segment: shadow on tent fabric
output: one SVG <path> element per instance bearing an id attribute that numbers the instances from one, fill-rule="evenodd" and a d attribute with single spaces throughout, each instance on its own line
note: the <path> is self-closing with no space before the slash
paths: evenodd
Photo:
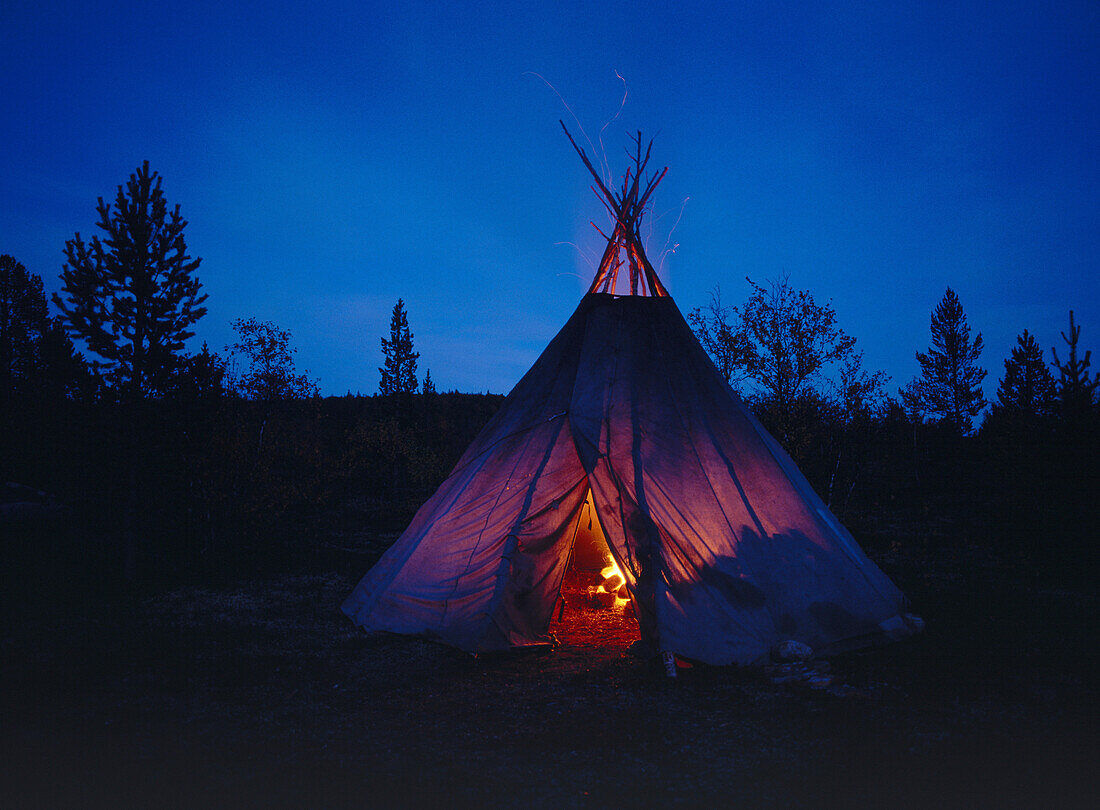
<path id="1" fill-rule="evenodd" d="M 703 601 L 721 604 L 740 627 L 772 626 L 783 637 L 807 643 L 819 654 L 831 654 L 886 639 L 887 634 L 873 617 L 875 608 L 868 609 L 866 598 L 867 591 L 876 592 L 873 581 L 857 583 L 850 580 L 864 577 L 859 568 L 840 564 L 835 551 L 823 548 L 800 531 L 794 530 L 763 537 L 751 527 L 742 526 L 738 535 L 737 556 L 720 556 L 710 560 L 680 561 L 680 575 L 672 576 L 666 568 L 665 577 L 669 595 L 676 604 L 687 606 Z M 801 569 L 803 575 L 791 577 L 791 571 Z"/>

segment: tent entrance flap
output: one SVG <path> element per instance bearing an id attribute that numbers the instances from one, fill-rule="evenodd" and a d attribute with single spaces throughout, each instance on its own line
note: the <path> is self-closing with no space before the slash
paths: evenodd
<path id="1" fill-rule="evenodd" d="M 594 587 L 606 594 L 614 594 L 620 601 L 628 601 L 630 597 L 626 574 L 622 570 L 607 540 L 603 525 L 596 511 L 590 487 L 581 506 L 574 534 L 574 542 L 566 575 L 583 584 Z"/>
<path id="2" fill-rule="evenodd" d="M 561 601 L 554 613 L 549 630 L 561 644 L 574 647 L 605 648 L 626 647 L 639 638 L 639 631 L 628 586 L 606 540 L 604 528 L 597 514 L 589 490 L 580 509 L 574 530 L 572 551 L 562 579 L 560 593 Z"/>
<path id="3" fill-rule="evenodd" d="M 596 566 L 612 555 L 626 574 L 625 586 L 608 583 L 598 601 L 629 594 L 618 608 L 659 649 L 714 665 L 766 662 L 774 646 L 792 639 L 820 651 L 897 637 L 891 628 L 907 627 L 902 594 L 844 531 L 780 446 L 764 430 L 714 366 L 670 297 L 596 293 L 589 294 L 471 445 L 456 468 L 344 602 L 343 610 L 365 630 L 425 635 L 476 653 L 547 643 L 548 628 L 564 641 L 568 634 L 553 626 L 559 593 L 565 593 L 566 615 L 598 612 L 586 601 L 603 583 L 587 582 L 571 592 L 566 573 L 601 578 Z M 615 643 L 594 636 L 578 646 L 607 647 Z"/>
<path id="4" fill-rule="evenodd" d="M 580 513 L 574 541 L 571 567 L 577 571 L 596 573 L 607 566 L 610 550 L 592 500 L 592 495 L 590 487 L 586 493 Z"/>

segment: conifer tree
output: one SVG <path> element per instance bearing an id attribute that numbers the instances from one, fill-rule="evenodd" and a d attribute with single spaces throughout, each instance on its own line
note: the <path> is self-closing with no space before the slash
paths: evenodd
<path id="1" fill-rule="evenodd" d="M 15 388 L 19 381 L 29 376 L 35 366 L 41 340 L 49 321 L 42 280 L 38 276 L 29 273 L 23 265 L 13 257 L 7 254 L 0 256 L 0 393 L 5 394 Z"/>
<path id="2" fill-rule="evenodd" d="M 431 378 L 430 369 L 426 371 L 427 372 L 423 381 L 421 390 L 423 394 L 435 394 L 437 391 L 434 382 Z"/>
<path id="3" fill-rule="evenodd" d="M 83 339 L 90 350 L 103 359 L 92 361 L 120 401 L 133 408 L 124 419 L 128 473 L 127 500 L 120 519 L 125 579 L 135 579 L 143 536 L 138 506 L 147 483 L 143 468 L 147 459 L 148 415 L 137 406 L 171 389 L 182 362 L 185 341 L 194 335 L 188 328 L 206 313 L 201 285 L 194 273 L 202 260 L 188 256 L 184 233 L 187 224 L 177 205 L 170 210 L 161 187 L 161 177 L 144 162 L 117 191 L 113 206 L 98 198 L 99 227 L 104 233 L 103 241 L 96 235 L 86 243 L 78 232 L 65 245 L 66 262 L 61 275 L 63 296 L 54 293 L 53 300 L 63 314 L 69 334 Z"/>
<path id="4" fill-rule="evenodd" d="M 94 391 L 94 381 L 82 357 L 75 349 L 59 320 L 50 318 L 42 280 L 9 255 L 1 255 L 0 260 L 0 402 L 17 391 L 33 391 L 57 398 L 79 397 Z"/>
<path id="5" fill-rule="evenodd" d="M 384 366 L 379 369 L 381 376 L 379 390 L 382 395 L 398 393 L 415 393 L 418 386 L 416 372 L 418 353 L 413 350 L 413 336 L 410 332 L 403 301 L 399 298 L 392 311 L 390 339 L 381 338 Z"/>
<path id="6" fill-rule="evenodd" d="M 1060 374 L 1056 385 L 1057 397 L 1064 414 L 1072 416 L 1083 414 L 1095 403 L 1096 393 L 1100 386 L 1100 373 L 1093 374 L 1089 373 L 1091 351 L 1086 351 L 1082 359 L 1078 358 L 1078 345 L 1081 327 L 1074 322 L 1074 314 L 1072 309 L 1069 314 L 1070 322 L 1069 336 L 1064 332 L 1060 333 L 1069 347 L 1068 359 L 1064 363 L 1059 360 L 1056 348 L 1052 348 L 1053 361 L 1052 365 Z"/>
<path id="7" fill-rule="evenodd" d="M 1054 380 L 1043 359 L 1042 351 L 1032 335 L 1025 329 L 1017 340 L 1017 346 L 1012 349 L 1011 358 L 1004 360 L 1005 376 L 1001 381 L 997 394 L 1000 408 L 1007 410 L 1033 415 L 1047 413 L 1054 398 Z"/>
<path id="8" fill-rule="evenodd" d="M 169 211 L 161 186 L 161 177 L 145 161 L 124 186 L 119 185 L 113 206 L 99 198 L 97 227 L 104 231 L 105 239 L 94 236 L 87 244 L 78 232 L 65 246 L 66 263 L 61 274 L 64 297 L 54 293 L 53 300 L 65 316 L 69 333 L 84 340 L 89 349 L 103 359 L 94 363 L 123 400 L 134 402 L 156 394 L 169 382 L 186 340 L 194 334 L 188 328 L 206 313 L 200 281 L 193 275 L 202 260 L 188 256 L 183 232 L 187 224 L 177 205 Z"/>
<path id="9" fill-rule="evenodd" d="M 81 353 L 77 351 L 66 330 L 63 318 L 55 315 L 44 329 L 38 353 L 39 366 L 34 379 L 37 389 L 44 395 L 53 399 L 95 399 L 100 393 L 101 380 L 94 374 Z"/>
<path id="10" fill-rule="evenodd" d="M 923 373 L 900 392 L 908 407 L 915 412 L 927 413 L 951 425 L 961 433 L 968 433 L 972 427 L 972 420 L 985 405 L 981 384 L 987 372 L 976 364 L 983 348 L 983 341 L 980 333 L 971 341 L 969 327 L 959 299 L 951 288 L 947 288 L 945 295 L 932 314 L 931 319 L 932 344 L 927 353 L 916 352 L 916 357 Z"/>
<path id="11" fill-rule="evenodd" d="M 178 400 L 190 403 L 204 403 L 210 408 L 230 391 L 229 365 L 226 359 L 217 353 L 210 350 L 208 344 L 204 342 L 199 352 L 188 357 L 179 365 L 171 394 Z"/>

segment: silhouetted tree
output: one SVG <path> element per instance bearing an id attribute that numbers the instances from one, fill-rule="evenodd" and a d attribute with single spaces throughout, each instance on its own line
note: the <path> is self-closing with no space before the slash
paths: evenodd
<path id="1" fill-rule="evenodd" d="M 226 349 L 242 356 L 248 361 L 248 367 L 233 383 L 235 391 L 243 398 L 261 403 L 262 410 L 256 451 L 262 450 L 265 429 L 273 411 L 272 405 L 277 402 L 298 399 L 308 399 L 318 396 L 318 387 L 315 381 L 310 379 L 307 372 L 298 375 L 292 358 L 296 350 L 290 346 L 290 331 L 279 328 L 269 321 L 259 322 L 252 318 L 235 320 L 232 325 L 239 337 L 238 342 Z"/>
<path id="2" fill-rule="evenodd" d="M 1005 360 L 1005 376 L 1001 381 L 997 393 L 1000 409 L 1033 416 L 1048 413 L 1054 396 L 1054 379 L 1045 364 L 1041 350 L 1033 336 L 1025 329 L 1017 339 L 1017 346 L 1012 349 L 1011 357 Z"/>
<path id="3" fill-rule="evenodd" d="M 972 420 L 986 405 L 980 385 L 987 372 L 976 364 L 983 348 L 982 337 L 980 333 L 971 342 L 970 330 L 960 302 L 954 291 L 949 288 L 931 316 L 932 344 L 927 353 L 916 352 L 916 357 L 923 373 L 900 392 L 907 406 L 915 413 L 932 415 L 949 424 L 959 433 L 968 433 L 972 427 Z"/>
<path id="4" fill-rule="evenodd" d="M 240 339 L 226 350 L 243 357 L 249 365 L 235 381 L 235 390 L 246 399 L 267 402 L 292 399 L 306 399 L 319 395 L 316 381 L 309 378 L 308 371 L 298 375 L 292 356 L 298 351 L 290 346 L 291 333 L 267 321 L 260 322 L 253 318 L 236 320 L 231 324 Z"/>
<path id="5" fill-rule="evenodd" d="M 687 319 L 700 343 L 710 356 L 721 374 L 734 389 L 738 390 L 749 375 L 750 361 L 752 350 L 743 322 L 736 307 L 722 304 L 720 287 L 716 286 L 710 294 L 711 302 L 705 309 L 698 307 L 689 312 Z"/>
<path id="6" fill-rule="evenodd" d="M 752 289 L 750 297 L 740 309 L 722 304 L 718 288 L 711 295 L 711 304 L 705 309 L 697 308 L 690 313 L 688 319 L 701 343 L 727 381 L 736 386 L 746 380 L 754 380 L 760 387 L 762 395 L 780 413 L 788 412 L 808 381 L 819 375 L 826 365 L 841 361 L 850 356 L 855 341 L 836 325 L 836 314 L 830 304 L 817 305 L 809 291 L 795 290 L 784 277 L 769 283 L 768 289 L 746 278 Z"/>
<path id="7" fill-rule="evenodd" d="M 855 340 L 836 325 L 836 312 L 829 303 L 818 305 L 809 291 L 793 289 L 786 277 L 763 286 L 747 279 L 752 289 L 749 299 L 739 308 L 723 304 L 718 287 L 712 292 L 709 306 L 693 310 L 687 320 L 721 373 L 734 388 L 753 382 L 754 410 L 766 427 L 776 435 L 826 499 L 841 491 L 846 503 L 864 462 L 869 443 L 867 429 L 882 398 L 886 375 L 881 372 L 868 373 L 862 367 L 862 354 L 854 351 Z"/>
<path id="8" fill-rule="evenodd" d="M 49 320 L 43 333 L 39 351 L 40 365 L 34 380 L 35 388 L 43 395 L 51 399 L 94 400 L 99 394 L 101 380 L 90 369 L 83 356 L 78 352 L 66 331 L 64 319 L 59 315 Z"/>
<path id="9" fill-rule="evenodd" d="M 92 362 L 120 401 L 131 407 L 117 425 L 125 431 L 129 489 L 122 517 L 123 573 L 131 581 L 138 571 L 139 541 L 150 516 L 139 514 L 138 505 L 147 486 L 148 449 L 155 434 L 149 421 L 153 414 L 140 406 L 169 389 L 180 366 L 184 342 L 194 334 L 188 328 L 206 313 L 200 282 L 194 274 L 202 260 L 188 256 L 184 233 L 187 224 L 177 205 L 170 211 L 161 187 L 161 177 L 144 162 L 117 191 L 113 206 L 98 198 L 98 226 L 104 233 L 103 241 L 96 235 L 86 244 L 79 232 L 65 244 L 66 265 L 62 269 L 63 295 L 55 294 L 53 300 L 63 314 L 69 334 L 82 338 L 93 353 L 103 359 Z"/>
<path id="10" fill-rule="evenodd" d="M 38 361 L 42 337 L 49 324 L 46 301 L 41 278 L 28 272 L 23 265 L 11 256 L 0 254 L 0 395 L 4 396 L 13 391 L 19 381 L 27 379 L 32 373 Z"/>
<path id="11" fill-rule="evenodd" d="M 767 288 L 746 278 L 753 292 L 738 312 L 740 322 L 733 331 L 718 330 L 713 333 L 726 348 L 724 361 L 743 366 L 745 379 L 756 382 L 760 395 L 759 414 L 771 431 L 777 434 L 788 451 L 804 464 L 810 463 L 806 454 L 813 443 L 811 435 L 818 429 L 827 409 L 833 409 L 825 386 L 816 387 L 811 384 L 828 364 L 839 362 L 850 355 L 855 341 L 836 325 L 836 315 L 830 304 L 818 305 L 808 291 L 794 289 L 786 277 L 769 283 Z M 717 297 L 713 300 L 712 327 L 721 323 L 722 308 Z"/>
<path id="12" fill-rule="evenodd" d="M 93 379 L 81 355 L 77 353 L 60 320 L 49 317 L 42 280 L 8 254 L 0 257 L 0 401 L 17 391 L 36 392 L 57 398 L 81 397 L 94 391 Z"/>
<path id="13" fill-rule="evenodd" d="M 1069 336 L 1064 332 L 1060 333 L 1069 347 L 1068 359 L 1063 363 L 1058 357 L 1056 348 L 1052 348 L 1053 361 L 1052 365 L 1060 374 L 1056 385 L 1057 395 L 1060 407 L 1065 414 L 1071 416 L 1081 415 L 1089 410 L 1095 402 L 1096 393 L 1100 385 L 1100 373 L 1091 376 L 1089 371 L 1091 351 L 1086 351 L 1082 359 L 1078 358 L 1078 345 L 1081 327 L 1074 322 L 1074 314 L 1071 309 Z"/>
<path id="14" fill-rule="evenodd" d="M 157 172 L 151 172 L 147 160 L 130 178 L 125 187 L 119 185 L 113 207 L 98 199 L 99 228 L 106 234 L 102 241 L 96 235 L 86 244 L 78 231 L 65 247 L 67 262 L 61 274 L 64 296 L 56 294 L 52 298 L 65 317 L 70 334 L 82 338 L 92 352 L 104 359 L 94 362 L 123 400 L 137 402 L 159 393 L 173 374 L 185 341 L 194 334 L 188 328 L 206 313 L 200 282 L 193 274 L 202 260 L 188 256 L 183 232 L 186 226 L 178 205 L 169 211 Z"/>
<path id="15" fill-rule="evenodd" d="M 228 371 L 227 362 L 218 353 L 210 351 L 205 341 L 199 352 L 186 358 L 178 364 L 176 377 L 173 387 L 173 395 L 185 401 L 208 402 L 222 398 L 227 392 L 228 382 Z"/>
<path id="16" fill-rule="evenodd" d="M 414 393 L 418 386 L 416 374 L 417 361 L 419 354 L 413 350 L 413 337 L 409 328 L 403 301 L 400 297 L 394 307 L 391 318 L 391 332 L 390 339 L 381 338 L 384 366 L 379 369 L 381 376 L 379 390 L 382 395 L 398 393 Z"/>
<path id="17" fill-rule="evenodd" d="M 869 373 L 863 369 L 863 353 L 859 351 L 851 351 L 840 364 L 838 374 L 838 392 L 845 419 L 849 422 L 861 418 L 871 418 L 884 404 L 886 399 L 884 387 L 890 377 L 881 371 Z"/>
<path id="18" fill-rule="evenodd" d="M 763 388 L 766 399 L 773 399 L 781 411 L 789 407 L 799 394 L 804 384 L 819 373 L 826 364 L 842 360 L 851 354 L 855 339 L 845 334 L 836 324 L 836 314 L 830 304 L 817 305 L 809 291 L 795 290 L 784 277 L 765 288 L 747 279 L 753 292 L 741 311 L 746 347 L 746 360 L 749 373 Z"/>
<path id="19" fill-rule="evenodd" d="M 421 390 L 423 394 L 433 394 L 437 393 L 435 385 L 430 376 L 430 370 L 428 370 L 423 381 Z"/>
<path id="20" fill-rule="evenodd" d="M 829 507 L 844 511 L 863 470 L 873 436 L 877 429 L 876 416 L 885 404 L 884 386 L 889 378 L 883 371 L 868 373 L 863 367 L 863 352 L 852 351 L 839 363 L 837 389 L 839 409 L 838 414 L 841 428 L 836 443 L 835 456 L 824 498 Z"/>

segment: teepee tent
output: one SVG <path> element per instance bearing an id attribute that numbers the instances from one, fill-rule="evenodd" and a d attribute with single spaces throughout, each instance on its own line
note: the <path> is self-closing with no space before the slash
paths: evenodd
<path id="1" fill-rule="evenodd" d="M 366 630 L 426 635 L 468 651 L 492 651 L 549 643 L 548 627 L 586 503 L 592 504 L 603 536 L 627 582 L 641 635 L 658 649 L 711 664 L 759 664 L 781 642 L 795 639 L 822 654 L 907 635 L 903 595 L 863 552 L 817 496 L 794 464 L 726 383 L 696 339 L 646 257 L 637 228 L 646 204 L 665 171 L 643 182 L 649 151 L 642 155 L 641 137 L 621 189 L 611 192 L 577 144 L 615 223 L 591 288 L 567 322 L 402 535 L 358 584 L 342 609 Z M 629 294 L 616 294 L 619 271 L 628 268 Z"/>

